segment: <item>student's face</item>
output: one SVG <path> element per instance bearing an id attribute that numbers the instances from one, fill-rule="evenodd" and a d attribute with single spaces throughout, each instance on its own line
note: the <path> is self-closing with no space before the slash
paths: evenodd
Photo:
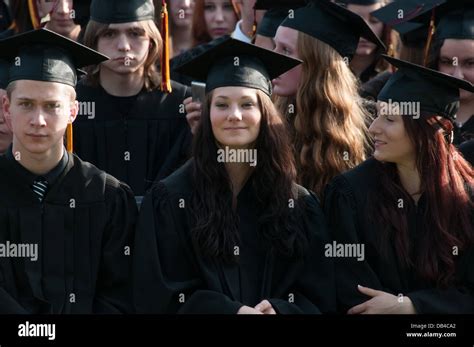
<path id="1" fill-rule="evenodd" d="M 233 6 L 230 0 L 204 0 L 204 12 L 205 20 L 208 32 L 212 39 L 216 39 L 217 38 L 226 35 L 230 35 L 234 31 L 237 21 L 236 16 L 234 12 Z"/>
<path id="2" fill-rule="evenodd" d="M 474 84 L 474 40 L 468 39 L 463 40 L 453 39 L 446 39 L 443 44 L 440 51 L 440 55 L 438 63 L 438 70 L 458 78 L 466 80 Z M 460 98 L 461 102 L 474 101 L 474 94 L 464 90 L 460 90 Z"/>
<path id="3" fill-rule="evenodd" d="M 67 36 L 75 27 L 73 15 L 73 0 L 37 0 L 39 15 L 43 17 L 50 13 L 50 21 L 48 24 L 48 28 L 62 35 Z"/>
<path id="4" fill-rule="evenodd" d="M 415 159 L 415 148 L 406 131 L 401 115 L 385 114 L 379 110 L 384 109 L 384 103 L 379 101 L 377 104 L 378 111 L 378 117 L 374 120 L 369 129 L 369 131 L 374 141 L 374 150 L 373 157 L 379 161 L 410 165 L 414 163 Z"/>
<path id="5" fill-rule="evenodd" d="M 179 27 L 183 27 L 184 28 L 192 26 L 192 17 L 194 6 L 194 0 L 173 0 L 169 2 L 170 6 L 170 15 L 173 20 L 174 24 Z"/>
<path id="6" fill-rule="evenodd" d="M 275 43 L 273 39 L 272 38 L 260 35 L 257 34 L 255 40 L 255 45 L 270 50 L 274 50 L 275 48 Z"/>
<path id="7" fill-rule="evenodd" d="M 292 96 L 296 95 L 301 79 L 302 64 L 297 66 L 272 81 L 273 85 L 273 94 L 280 96 Z M 280 26 L 277 31 L 274 40 L 276 45 L 274 51 L 278 53 L 287 55 L 294 58 L 299 58 L 297 47 L 298 43 L 298 31 L 294 30 L 295 29 Z"/>
<path id="8" fill-rule="evenodd" d="M 16 86 L 9 101 L 7 96 L 3 96 L 3 108 L 6 121 L 13 133 L 13 140 L 17 148 L 21 149 L 33 154 L 46 154 L 63 146 L 63 137 L 68 124 L 73 122 L 78 111 L 77 102 L 72 101 L 71 95 L 74 91 L 72 87 L 53 82 L 48 82 L 24 80 L 16 81 Z"/>
<path id="9" fill-rule="evenodd" d="M 347 8 L 351 11 L 357 14 L 363 18 L 378 37 L 381 38 L 383 31 L 383 23 L 375 17 L 370 13 L 382 7 L 381 3 L 377 4 L 369 5 L 362 5 L 348 4 Z M 374 53 L 377 47 L 375 44 L 369 41 L 364 38 L 360 38 L 358 46 L 355 55 L 360 55 L 362 56 L 366 55 L 370 55 Z"/>
<path id="10" fill-rule="evenodd" d="M 260 131 L 261 117 L 261 113 L 257 97 L 257 92 L 255 89 L 239 87 L 222 87 L 214 90 L 210 108 L 210 117 L 213 133 L 216 140 L 223 146 L 227 146 L 231 148 L 249 148 L 256 140 Z"/>
<path id="11" fill-rule="evenodd" d="M 12 141 L 12 133 L 10 129 L 8 127 L 5 121 L 3 114 L 3 108 L 0 107 L 0 154 L 6 152 Z M 6 91 L 2 89 L 0 89 L 0 100 L 6 95 Z"/>
<path id="12" fill-rule="evenodd" d="M 122 75 L 132 74 L 142 70 L 146 61 L 151 43 L 150 39 L 148 35 L 140 22 L 129 22 L 131 23 L 110 24 L 108 29 L 99 37 L 98 44 L 98 51 L 110 57 L 110 59 L 101 64 L 101 68 L 105 68 Z"/>

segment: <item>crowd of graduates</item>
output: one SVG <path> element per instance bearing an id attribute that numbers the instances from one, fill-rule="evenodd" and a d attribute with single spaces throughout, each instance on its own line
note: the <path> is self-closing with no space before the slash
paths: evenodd
<path id="1" fill-rule="evenodd" d="M 140 313 L 281 314 L 383 314 L 474 313 L 474 2 L 467 0 L 90 0 L 0 0 L 0 314 Z M 28 249 L 38 246 L 38 259 L 28 258 Z"/>

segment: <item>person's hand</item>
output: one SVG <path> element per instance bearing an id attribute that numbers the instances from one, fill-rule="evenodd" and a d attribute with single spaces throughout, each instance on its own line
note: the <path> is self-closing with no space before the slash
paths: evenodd
<path id="1" fill-rule="evenodd" d="M 254 16 L 254 6 L 256 2 L 256 0 L 236 0 L 236 2 L 239 6 L 241 10 L 242 23 L 241 24 L 241 30 L 244 34 L 250 38 L 252 38 L 252 31 L 255 19 Z"/>
<path id="2" fill-rule="evenodd" d="M 201 103 L 199 102 L 194 102 L 192 101 L 192 97 L 187 97 L 183 102 L 185 106 L 186 116 L 187 121 L 190 127 L 192 134 L 195 134 L 196 129 L 201 119 Z"/>
<path id="3" fill-rule="evenodd" d="M 264 314 L 276 314 L 276 312 L 269 301 L 267 300 L 262 300 L 260 303 L 255 306 L 255 309 L 259 311 Z"/>
<path id="4" fill-rule="evenodd" d="M 409 297 L 403 296 L 404 297 L 399 297 L 386 292 L 372 289 L 366 287 L 358 286 L 358 290 L 362 293 L 370 297 L 370 299 L 363 303 L 355 306 L 348 310 L 347 314 L 415 314 L 416 312 L 414 307 Z"/>
<path id="5" fill-rule="evenodd" d="M 243 305 L 238 311 L 237 314 L 264 314 L 258 310 L 257 310 L 254 308 L 247 306 Z"/>

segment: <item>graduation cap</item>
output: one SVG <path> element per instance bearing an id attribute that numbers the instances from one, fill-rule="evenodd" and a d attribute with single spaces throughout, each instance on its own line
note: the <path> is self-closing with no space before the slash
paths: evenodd
<path id="1" fill-rule="evenodd" d="M 459 105 L 459 89 L 463 89 L 474 93 L 474 85 L 467 81 L 456 78 L 447 74 L 405 61 L 394 58 L 386 55 L 382 55 L 388 62 L 398 68 L 398 69 L 390 78 L 380 92 L 378 96 L 379 100 L 387 102 L 415 102 L 419 103 L 420 111 L 426 114 L 435 114 L 449 119 L 454 121 Z"/>
<path id="2" fill-rule="evenodd" d="M 2 59 L 0 59 L 0 89 L 6 89 L 6 88 L 8 84 L 8 79 L 9 81 L 8 74 L 9 66 L 8 62 Z"/>
<path id="3" fill-rule="evenodd" d="M 472 4 L 470 8 L 460 9 L 454 10 L 441 17 L 438 25 L 436 30 L 435 37 L 437 40 L 448 39 L 474 39 L 474 4 Z"/>
<path id="4" fill-rule="evenodd" d="M 267 37 L 274 37 L 279 26 L 286 18 L 291 10 L 295 10 L 306 5 L 308 0 L 257 0 L 254 7 L 255 10 L 267 10 L 264 15 L 259 24 L 257 30 L 257 34 Z"/>
<path id="5" fill-rule="evenodd" d="M 414 16 L 410 17 L 410 13 L 416 13 L 416 4 L 410 1 L 395 1 L 397 2 L 392 2 L 385 6 L 371 13 L 371 15 L 378 19 L 386 25 L 398 32 L 404 45 L 414 47 L 423 46 L 428 34 L 428 27 L 420 23 L 409 22 L 408 20 Z"/>
<path id="6" fill-rule="evenodd" d="M 98 64 L 109 58 L 85 46 L 47 29 L 43 28 L 14 36 L 4 40 L 0 41 L 0 57 L 9 62 L 8 83 L 19 80 L 29 80 L 62 83 L 70 86 L 75 87 L 77 82 L 78 69 L 85 66 Z M 72 124 L 68 124 L 67 131 L 67 150 L 72 153 L 73 150 Z"/>
<path id="7" fill-rule="evenodd" d="M 47 29 L 43 28 L 16 35 L 1 41 L 1 47 L 0 58 L 10 61 L 9 74 L 9 83 L 16 80 L 30 80 L 62 83 L 75 87 L 77 80 L 77 70 L 81 67 L 98 64 L 109 58 L 85 46 Z"/>
<path id="8" fill-rule="evenodd" d="M 186 75 L 196 80 L 202 81 L 206 81 L 206 93 L 220 87 L 233 86 L 239 86 L 261 90 L 271 96 L 272 88 L 271 81 L 282 74 L 303 62 L 284 55 L 226 36 L 211 46 L 205 51 L 186 62 L 175 69 L 179 73 Z"/>
<path id="9" fill-rule="evenodd" d="M 90 19 L 103 24 L 121 23 L 125 23 L 138 21 L 153 20 L 155 19 L 155 11 L 153 1 L 149 0 L 92 0 L 90 11 Z"/>
<path id="10" fill-rule="evenodd" d="M 288 16 L 281 25 L 287 27 L 300 31 L 316 38 L 324 42 L 332 47 L 343 57 L 347 57 L 352 58 L 357 48 L 361 36 L 374 43 L 382 50 L 386 49 L 383 43 L 372 30 L 368 25 L 363 18 L 347 9 L 328 0 L 312 0 L 308 5 L 295 11 L 294 19 Z"/>
<path id="11" fill-rule="evenodd" d="M 91 0 L 74 0 L 73 4 L 74 6 L 75 15 L 74 18 L 74 22 L 79 25 L 83 26 L 87 25 L 88 21 L 89 21 L 90 13 Z"/>

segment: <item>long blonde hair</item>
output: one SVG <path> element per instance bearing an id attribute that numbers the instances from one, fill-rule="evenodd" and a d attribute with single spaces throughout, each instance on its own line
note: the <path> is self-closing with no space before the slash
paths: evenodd
<path id="1" fill-rule="evenodd" d="M 369 116 L 362 106 L 358 91 L 358 82 L 341 56 L 331 47 L 323 42 L 299 31 L 298 42 L 298 48 L 299 56 L 304 62 L 302 66 L 302 79 L 299 85 L 296 98 L 297 112 L 294 122 L 295 130 L 295 147 L 298 170 L 299 183 L 314 191 L 321 196 L 326 185 L 335 176 L 356 166 L 366 159 L 366 152 L 369 147 L 366 120 Z"/>
<path id="2" fill-rule="evenodd" d="M 162 51 L 162 47 L 163 43 L 161 35 L 153 19 L 139 22 L 150 39 L 151 45 L 144 66 L 144 70 L 145 82 L 144 86 L 146 90 L 150 91 L 160 86 L 160 82 L 161 76 L 156 64 L 160 62 Z M 86 28 L 84 39 L 84 45 L 96 50 L 100 36 L 104 34 L 109 27 L 109 24 L 105 24 L 90 20 Z M 94 86 L 99 86 L 99 77 L 100 65 L 87 67 L 86 70 L 87 74 L 84 81 L 89 85 Z"/>

